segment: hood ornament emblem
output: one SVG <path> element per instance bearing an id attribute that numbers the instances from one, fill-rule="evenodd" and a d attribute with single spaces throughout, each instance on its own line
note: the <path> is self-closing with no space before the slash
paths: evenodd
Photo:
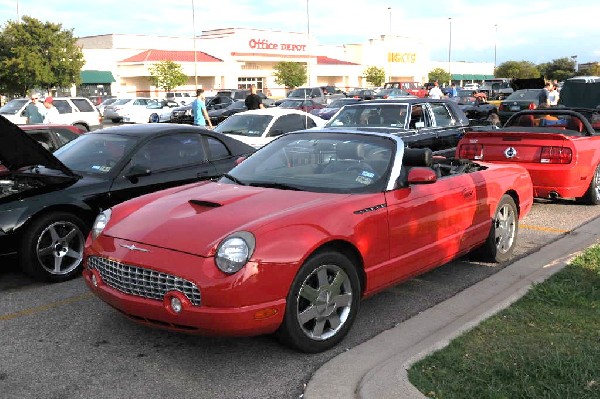
<path id="1" fill-rule="evenodd" d="M 120 244 L 121 247 L 128 249 L 132 251 L 149 252 L 150 252 L 150 250 L 142 248 L 136 247 L 133 243 L 132 245 Z"/>
<path id="2" fill-rule="evenodd" d="M 509 159 L 517 156 L 517 150 L 513 147 L 508 147 L 504 152 L 505 157 Z"/>

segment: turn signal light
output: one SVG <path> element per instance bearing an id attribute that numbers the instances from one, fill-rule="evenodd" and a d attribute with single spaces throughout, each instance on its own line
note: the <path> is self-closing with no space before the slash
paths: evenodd
<path id="1" fill-rule="evenodd" d="M 277 314 L 278 313 L 277 309 L 273 308 L 267 308 L 255 312 L 254 317 L 255 320 L 260 320 L 268 318 L 273 316 Z"/>
<path id="2" fill-rule="evenodd" d="M 480 144 L 464 144 L 460 146 L 459 151 L 458 157 L 462 159 L 479 160 L 483 160 L 483 146 Z"/>
<path id="3" fill-rule="evenodd" d="M 571 163 L 572 159 L 572 152 L 570 148 L 551 146 L 546 147 L 542 147 L 540 159 L 540 163 L 559 164 L 567 164 Z"/>

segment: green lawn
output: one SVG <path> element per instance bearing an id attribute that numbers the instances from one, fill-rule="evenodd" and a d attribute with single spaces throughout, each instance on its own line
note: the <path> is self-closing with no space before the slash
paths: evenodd
<path id="1" fill-rule="evenodd" d="M 511 306 L 450 343 L 450 345 L 413 365 L 408 374 L 412 384 L 429 397 L 441 399 L 458 398 L 464 399 L 477 398 L 546 398 L 569 399 L 600 398 L 600 246 L 594 246 L 576 258 L 571 264 L 544 282 L 536 285 L 526 295 Z"/>

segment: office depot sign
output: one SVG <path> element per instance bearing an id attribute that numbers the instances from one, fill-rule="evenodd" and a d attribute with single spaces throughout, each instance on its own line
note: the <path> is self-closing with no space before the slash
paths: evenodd
<path id="1" fill-rule="evenodd" d="M 306 44 L 282 43 L 275 43 L 265 39 L 253 39 L 255 38 L 249 40 L 248 44 L 251 49 L 256 50 L 275 50 L 279 51 L 302 52 L 306 52 Z"/>

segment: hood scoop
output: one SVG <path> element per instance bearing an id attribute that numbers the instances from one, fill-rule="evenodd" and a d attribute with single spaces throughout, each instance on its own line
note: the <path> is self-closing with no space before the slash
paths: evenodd
<path id="1" fill-rule="evenodd" d="M 217 208 L 222 206 L 222 204 L 210 201 L 202 200 L 197 200 L 193 199 L 188 201 L 190 204 L 198 206 L 213 208 Z"/>

